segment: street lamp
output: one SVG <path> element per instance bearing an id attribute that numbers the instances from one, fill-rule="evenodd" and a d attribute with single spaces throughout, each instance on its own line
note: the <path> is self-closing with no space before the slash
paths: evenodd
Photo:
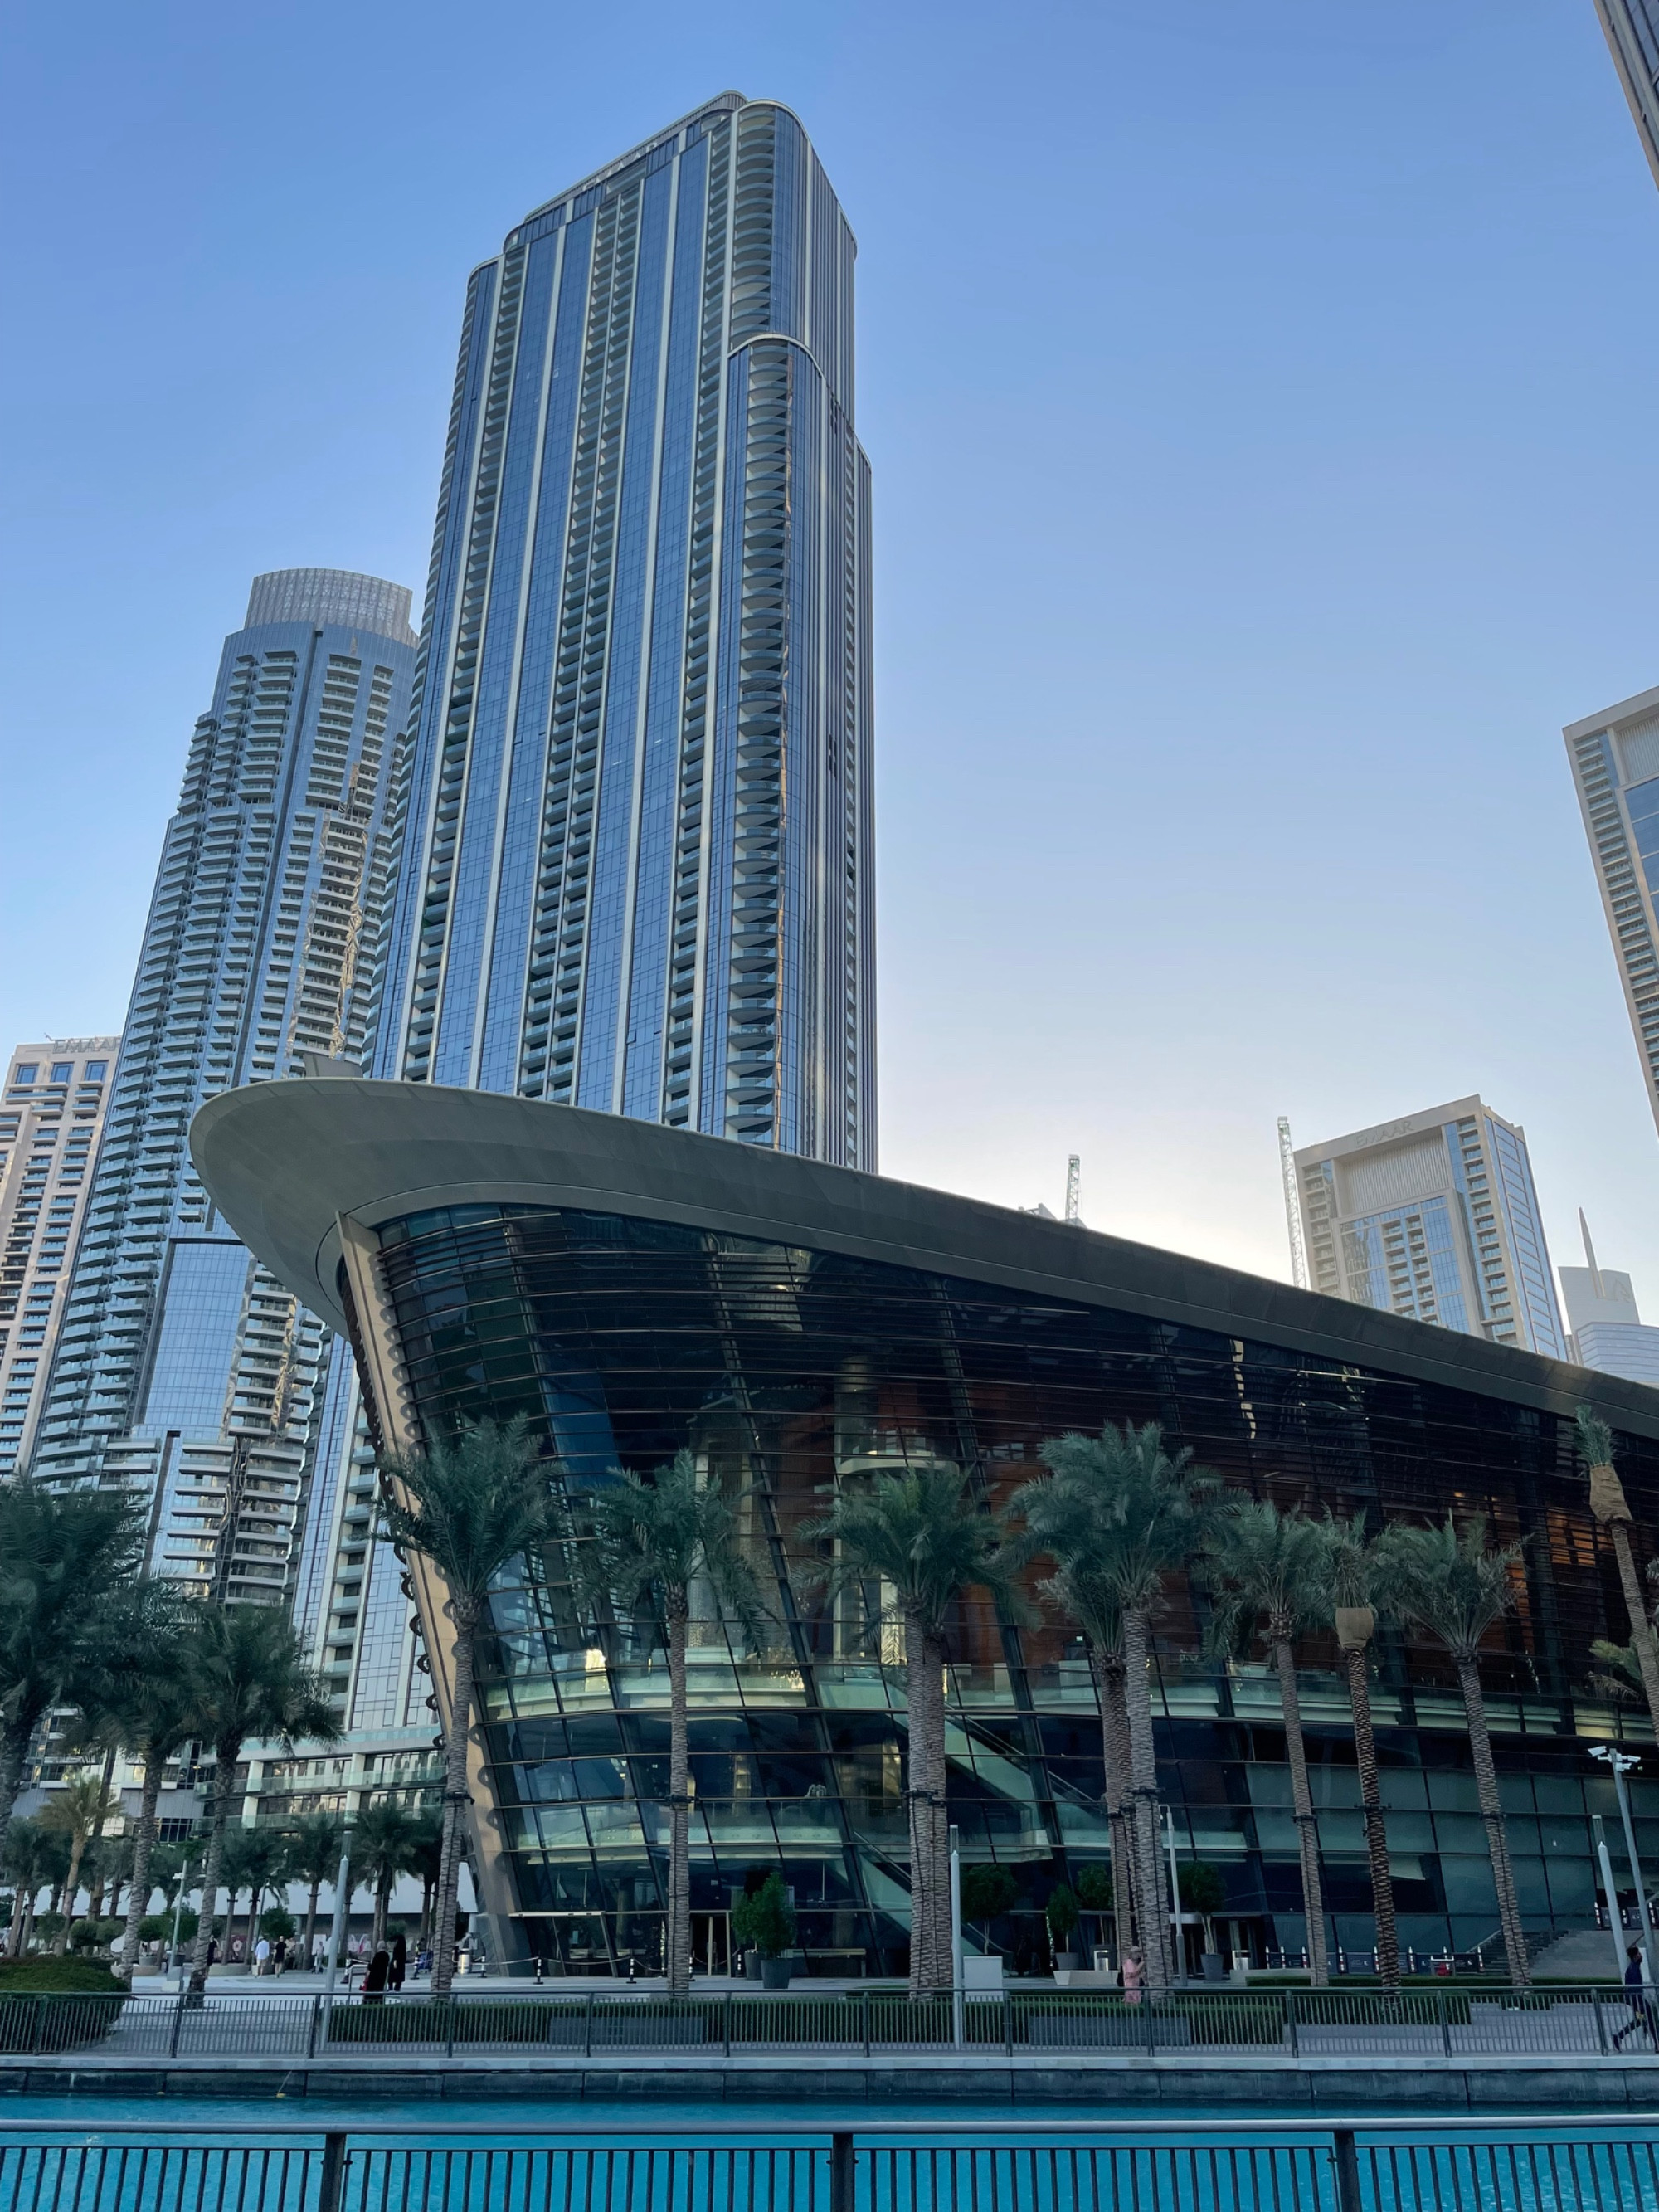
<path id="1" fill-rule="evenodd" d="M 1638 1757 L 1609 1746 L 1590 1747 L 1589 1756 L 1608 1765 L 1612 1772 L 1625 1835 L 1627 1854 L 1635 1882 L 1646 1981 L 1651 1986 L 1656 1982 L 1653 1932 L 1644 1883 L 1638 1853 L 1633 1824 L 1624 1778 L 1626 1771 L 1640 1765 Z"/>
<path id="2" fill-rule="evenodd" d="M 179 1888 L 176 1895 L 170 1946 L 170 1962 L 176 1974 L 181 1972 L 181 1963 L 179 1954 L 179 1928 L 183 1901 L 188 1887 L 190 1855 L 186 1850 L 180 1869 Z"/>
<path id="3" fill-rule="evenodd" d="M 331 1926 L 330 1946 L 325 1983 L 324 2011 L 325 2019 L 331 2019 L 331 2002 L 334 1993 L 339 1954 L 348 1924 L 350 1890 L 349 1864 L 353 1822 L 349 1816 L 343 1826 L 341 1856 L 336 1879 L 336 1896 Z"/>

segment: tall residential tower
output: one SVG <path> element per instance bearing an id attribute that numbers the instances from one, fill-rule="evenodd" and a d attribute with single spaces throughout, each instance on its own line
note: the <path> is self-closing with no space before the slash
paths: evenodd
<path id="1" fill-rule="evenodd" d="M 1295 1152 L 1295 1170 L 1313 1289 L 1349 1301 L 1558 1358 L 1568 1354 L 1524 1134 L 1473 1096 Z"/>
<path id="2" fill-rule="evenodd" d="M 1659 689 L 1653 689 L 1572 725 L 1564 732 L 1651 1110 L 1659 1120 L 1659 908 L 1655 902 L 1659 883 Z"/>
<path id="3" fill-rule="evenodd" d="M 816 155 L 787 110 L 728 93 L 532 212 L 469 283 L 427 607 L 410 802 L 374 1072 L 611 1110 L 867 1169 L 875 1166 L 869 470 L 854 430 L 853 237 Z"/>
<path id="4" fill-rule="evenodd" d="M 250 1255 L 221 1220 L 191 1168 L 185 1136 L 195 1109 L 217 1092 L 364 1051 L 371 958 L 390 884 L 385 814 L 402 757 L 416 654 L 408 590 L 364 575 L 307 568 L 256 579 L 244 628 L 226 640 L 211 708 L 196 725 L 178 809 L 167 829 L 33 1465 L 41 1479 L 124 1484 L 149 1500 L 151 1567 L 226 1597 L 277 1602 L 288 1598 L 329 1348 L 327 1332 Z"/>
<path id="5" fill-rule="evenodd" d="M 1596 9 L 1655 181 L 1659 184 L 1659 0 L 1595 0 Z"/>

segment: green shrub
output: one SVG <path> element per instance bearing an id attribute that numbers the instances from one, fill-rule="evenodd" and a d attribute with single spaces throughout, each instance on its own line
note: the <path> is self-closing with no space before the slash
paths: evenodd
<path id="1" fill-rule="evenodd" d="M 140 1919 L 137 1930 L 138 1940 L 143 1942 L 165 1942 L 171 1935 L 171 1916 L 165 1914 L 149 1914 Z"/>
<path id="2" fill-rule="evenodd" d="M 274 1905 L 263 1911 L 259 1917 L 258 1927 L 261 1935 L 274 1942 L 281 1938 L 292 1938 L 296 1931 L 296 1923 L 293 1916 L 283 1905 Z"/>
<path id="3" fill-rule="evenodd" d="M 775 1959 L 786 1954 L 795 1942 L 797 1923 L 781 1875 L 774 1870 L 756 1894 L 744 1896 L 733 1908 L 732 1922 L 733 1934 L 740 1948 L 753 1948 L 762 1959 Z"/>
<path id="4" fill-rule="evenodd" d="M 984 1923 L 1011 1909 L 1018 1895 L 1018 1883 L 1008 1868 L 997 1864 L 974 1864 L 963 1869 L 961 1877 L 961 1904 L 963 1918 L 975 1923 Z"/>
<path id="5" fill-rule="evenodd" d="M 1110 1867 L 1102 1864 L 1090 1864 L 1079 1869 L 1076 1887 L 1079 1900 L 1085 1909 L 1096 1912 L 1110 1912 L 1114 1906 L 1114 1887 Z"/>
<path id="6" fill-rule="evenodd" d="M 1079 1925 L 1080 1915 L 1077 1897 L 1069 1886 L 1060 1883 L 1051 1893 L 1045 1909 L 1049 1930 L 1057 1950 L 1068 1950 L 1071 1937 Z"/>
<path id="7" fill-rule="evenodd" d="M 126 1994 L 125 1985 L 103 1963 L 82 1959 L 47 1955 L 14 1960 L 0 1960 L 0 1997 L 20 1994 L 51 1993 Z"/>
<path id="8" fill-rule="evenodd" d="M 106 1948 L 124 1931 L 125 1923 L 111 1918 L 95 1918 L 86 1917 L 75 1922 L 70 1930 L 70 1942 L 71 1949 L 81 1951 Z"/>

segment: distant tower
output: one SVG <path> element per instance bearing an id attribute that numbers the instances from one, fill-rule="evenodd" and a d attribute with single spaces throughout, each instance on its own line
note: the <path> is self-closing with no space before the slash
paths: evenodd
<path id="1" fill-rule="evenodd" d="M 1068 1157 L 1064 1218 L 1066 1222 L 1073 1225 L 1080 1225 L 1080 1158 L 1074 1154 Z"/>
<path id="2" fill-rule="evenodd" d="M 186 1136 L 196 1108 L 229 1087 L 305 1073 L 307 1065 L 365 1054 L 371 955 L 391 885 L 386 808 L 398 776 L 416 661 L 408 589 L 348 571 L 277 571 L 255 579 L 244 627 L 225 641 L 211 708 L 195 726 L 177 810 L 167 827 L 33 1463 L 41 1480 L 126 1486 L 145 1502 L 152 1569 L 226 1600 L 281 1603 L 289 1593 L 330 1348 L 326 1332 L 225 1227 L 193 1171 Z"/>
<path id="3" fill-rule="evenodd" d="M 1650 168 L 1659 184 L 1659 0 L 1595 0 L 1595 6 Z"/>
<path id="4" fill-rule="evenodd" d="M 1561 1359 L 1568 1355 L 1523 1131 L 1471 1096 L 1293 1153 L 1298 1197 L 1315 1290 L 1376 1309 Z"/>
<path id="5" fill-rule="evenodd" d="M 1651 1111 L 1659 1122 L 1659 910 L 1653 885 L 1659 871 L 1659 687 L 1570 726 L 1564 732 Z"/>
<path id="6" fill-rule="evenodd" d="M 1587 1265 L 1584 1268 L 1562 1267 L 1559 1271 L 1571 1334 L 1570 1356 L 1583 1366 L 1647 1384 L 1659 1384 L 1659 1328 L 1641 1324 L 1629 1275 L 1599 1267 L 1585 1218 L 1581 1209 L 1579 1219 Z"/>
<path id="7" fill-rule="evenodd" d="M 1299 1288 L 1309 1288 L 1310 1281 L 1306 1249 L 1297 1196 L 1296 1169 L 1291 1127 L 1287 1117 L 1279 1116 L 1277 1122 L 1283 1196 L 1285 1210 L 1293 1283 Z"/>

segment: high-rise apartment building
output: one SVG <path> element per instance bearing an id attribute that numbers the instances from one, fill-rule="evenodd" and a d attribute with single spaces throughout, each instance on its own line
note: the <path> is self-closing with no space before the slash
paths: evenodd
<path id="1" fill-rule="evenodd" d="M 363 1053 L 374 946 L 381 927 L 392 858 L 385 819 L 403 757 L 416 655 L 408 591 L 371 577 L 310 568 L 257 578 L 243 628 L 226 641 L 211 708 L 195 726 L 178 810 L 168 825 L 33 1463 L 41 1479 L 126 1485 L 149 1500 L 152 1568 L 227 1598 L 279 1603 L 289 1597 L 330 1348 L 328 1334 L 225 1228 L 192 1170 L 185 1139 L 191 1115 L 204 1100 L 230 1087 L 302 1073 L 307 1062 Z"/>
<path id="2" fill-rule="evenodd" d="M 1579 1218 L 1587 1264 L 1583 1268 L 1562 1267 L 1559 1272 L 1570 1329 L 1569 1357 L 1583 1366 L 1643 1383 L 1659 1386 L 1659 1328 L 1641 1323 L 1630 1275 L 1599 1267 L 1588 1226 L 1581 1210 Z"/>
<path id="3" fill-rule="evenodd" d="M 61 1323 L 63 1286 L 80 1231 L 91 1164 L 96 1156 L 110 1091 L 108 1078 L 119 1047 L 118 1036 L 55 1038 L 18 1047 L 12 1055 L 0 1106 L 0 1480 L 27 1464 Z"/>
<path id="4" fill-rule="evenodd" d="M 1596 9 L 1655 181 L 1659 184 L 1659 0 L 1595 0 Z"/>
<path id="5" fill-rule="evenodd" d="M 1475 1096 L 1294 1152 L 1295 1170 L 1313 1289 L 1364 1305 L 1557 1358 L 1566 1358 L 1565 1340 L 1523 1130 L 1497 1115 Z"/>
<path id="6" fill-rule="evenodd" d="M 875 1166 L 869 469 L 854 429 L 853 236 L 805 133 L 787 109 L 728 93 L 532 212 L 469 283 L 423 633 L 417 730 L 374 1073 L 594 1107 L 867 1169 Z"/>
<path id="7" fill-rule="evenodd" d="M 1564 732 L 1651 1110 L 1659 1120 L 1659 908 L 1656 903 L 1656 885 L 1659 885 L 1659 689 L 1653 689 L 1568 726 Z"/>
<path id="8" fill-rule="evenodd" d="M 594 1107 L 872 1170 L 876 1165 L 869 470 L 854 430 L 853 237 L 811 144 L 786 109 L 728 93 L 533 211 L 470 279 L 423 627 L 398 893 L 382 961 L 374 1073 Z M 428 1697 L 395 1562 L 369 1541 L 374 1457 L 345 1358 L 331 1379 L 295 1606 L 357 1755 L 411 1760 L 431 1742 Z"/>

